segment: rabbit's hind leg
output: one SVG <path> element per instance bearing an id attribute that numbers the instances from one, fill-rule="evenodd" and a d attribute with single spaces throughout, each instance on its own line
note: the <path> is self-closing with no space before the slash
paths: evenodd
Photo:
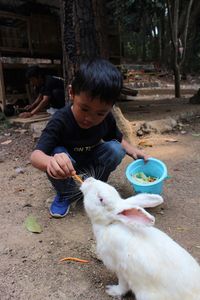
<path id="1" fill-rule="evenodd" d="M 115 297 L 117 296 L 120 297 L 124 295 L 130 290 L 126 281 L 120 276 L 118 276 L 118 285 L 107 285 L 106 287 L 106 291 L 108 295 Z"/>

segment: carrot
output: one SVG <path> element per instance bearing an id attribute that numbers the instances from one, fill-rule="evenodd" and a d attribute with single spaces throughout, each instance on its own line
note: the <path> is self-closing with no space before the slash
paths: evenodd
<path id="1" fill-rule="evenodd" d="M 83 181 L 79 175 L 76 174 L 72 176 L 73 179 L 81 183 L 82 185 Z"/>
<path id="2" fill-rule="evenodd" d="M 66 257 L 62 259 L 61 258 L 60 262 L 67 261 L 73 261 L 83 263 L 89 263 L 89 261 L 87 260 L 81 259 L 74 257 Z"/>

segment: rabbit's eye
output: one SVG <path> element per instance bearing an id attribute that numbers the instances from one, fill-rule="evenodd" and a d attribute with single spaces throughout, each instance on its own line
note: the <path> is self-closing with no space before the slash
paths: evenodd
<path id="1" fill-rule="evenodd" d="M 100 194 L 97 194 L 98 200 L 102 203 L 103 203 L 103 199 Z"/>

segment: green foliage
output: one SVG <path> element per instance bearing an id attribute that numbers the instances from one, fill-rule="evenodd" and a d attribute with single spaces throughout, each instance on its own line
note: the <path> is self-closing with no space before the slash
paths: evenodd
<path id="1" fill-rule="evenodd" d="M 3 132 L 4 130 L 12 127 L 12 125 L 8 120 L 5 115 L 1 112 L 0 113 L 0 132 Z"/>
<path id="2" fill-rule="evenodd" d="M 171 38 L 167 7 L 167 0 L 112 0 L 106 2 L 107 8 L 110 13 L 108 14 L 114 23 L 120 26 L 120 36 L 123 44 L 124 56 L 137 61 L 156 61 L 160 64 L 171 68 L 171 63 L 173 60 L 173 55 Z M 190 72 L 200 70 L 200 25 L 199 21 L 200 13 L 200 5 L 199 0 L 194 0 L 191 12 L 186 49 L 186 55 L 183 67 L 184 70 Z M 178 36 L 183 40 L 183 36 L 185 25 L 185 19 L 187 14 L 188 0 L 179 1 L 179 17 Z M 173 9 L 175 1 L 170 0 Z"/>
<path id="3" fill-rule="evenodd" d="M 114 19 L 115 24 L 119 24 L 121 31 L 121 36 L 123 43 L 125 55 L 132 59 L 143 60 L 151 60 L 155 58 L 159 54 L 158 47 L 158 40 L 157 38 L 159 34 L 161 21 L 160 18 L 164 15 L 165 7 L 165 0 L 156 1 L 150 0 L 127 0 L 125 1 L 113 0 L 108 2 L 108 10 L 112 11 L 112 15 Z"/>
<path id="4" fill-rule="evenodd" d="M 142 18 L 148 16 L 148 19 L 149 18 L 153 17 L 155 13 L 159 13 L 159 11 L 164 9 L 165 7 L 165 1 L 163 0 L 158 1 L 148 0 L 128 0 L 124 1 L 118 0 L 112 0 L 107 3 L 107 6 L 108 10 L 112 11 L 112 14 L 116 23 L 120 22 L 123 27 L 127 29 L 133 28 L 132 29 L 133 31 L 138 32 L 140 31 L 141 23 Z"/>

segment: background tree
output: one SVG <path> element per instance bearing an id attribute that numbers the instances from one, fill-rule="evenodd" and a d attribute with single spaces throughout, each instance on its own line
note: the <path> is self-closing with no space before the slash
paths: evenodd
<path id="1" fill-rule="evenodd" d="M 148 0 L 101 0 L 61 0 L 61 11 L 63 14 L 63 19 L 64 60 L 66 80 L 66 86 L 70 83 L 75 71 L 78 67 L 81 60 L 88 57 L 99 56 L 110 59 L 109 51 L 112 45 L 109 45 L 108 33 L 110 26 L 110 21 L 115 23 L 116 27 L 121 29 L 119 33 L 123 51 L 126 58 L 130 58 L 131 62 L 152 62 L 157 66 L 173 71 L 175 78 L 175 96 L 180 98 L 180 73 L 199 69 L 200 65 L 199 55 L 200 49 L 200 24 L 199 20 L 200 8 L 200 4 L 199 0 L 160 0 L 156 1 Z"/>
<path id="2" fill-rule="evenodd" d="M 108 59 L 109 53 L 108 49 L 107 28 L 106 23 L 104 18 L 102 18 L 105 14 L 105 2 L 101 0 L 73 0 L 61 0 L 61 12 L 64 14 L 61 18 L 62 22 L 63 42 L 65 81 L 66 87 L 70 84 L 74 75 L 82 60 L 89 58 L 100 56 Z M 112 111 L 117 120 L 118 125 L 121 129 L 127 139 L 129 139 L 132 134 L 132 127 L 122 114 L 120 108 L 116 108 Z"/>
<path id="3" fill-rule="evenodd" d="M 175 0 L 173 1 L 167 0 L 168 14 L 169 18 L 169 22 L 171 34 L 171 38 L 173 53 L 173 67 L 175 79 L 175 96 L 179 99 L 181 95 L 180 90 L 180 69 L 185 59 L 187 40 L 189 22 L 190 14 L 193 2 L 193 0 L 190 0 L 185 10 L 184 8 L 185 18 L 185 26 L 183 26 L 183 32 L 180 32 L 179 24 L 180 6 L 179 0 Z"/>
<path id="4" fill-rule="evenodd" d="M 116 21 L 121 23 L 122 32 L 125 51 L 125 56 L 129 56 L 133 62 L 154 62 L 158 65 L 173 71 L 175 78 L 175 96 L 180 98 L 180 73 L 190 72 L 193 70 L 199 70 L 200 64 L 199 53 L 200 55 L 200 17 L 200 4 L 199 0 L 161 0 L 157 1 L 147 0 L 127 0 L 123 1 L 117 0 L 113 0 L 108 2 L 112 7 Z"/>
<path id="5" fill-rule="evenodd" d="M 65 82 L 66 87 L 70 84 L 75 73 L 79 66 L 81 61 L 85 59 L 100 56 L 102 51 L 102 55 L 104 56 L 106 52 L 105 49 L 103 53 L 103 51 L 106 47 L 105 39 L 102 38 L 101 30 L 100 11 L 102 14 L 102 5 L 104 1 L 80 0 L 61 0 L 61 21 L 63 45 L 63 66 Z M 97 10 L 97 6 L 99 10 L 99 14 Z M 93 9 L 95 5 L 96 10 Z M 104 48 L 102 46 L 104 42 Z"/>
<path id="6" fill-rule="evenodd" d="M 200 1 L 198 0 L 194 0 L 193 3 L 190 15 L 190 20 L 188 29 L 187 48 L 185 59 L 183 66 L 185 72 L 199 72 L 200 66 L 200 61 L 199 57 L 200 51 Z M 185 16 L 184 9 L 181 9 L 180 14 L 179 28 L 180 32 L 183 32 L 183 29 L 185 25 Z M 185 1 L 182 1 L 184 2 L 180 2 L 181 6 L 185 7 Z"/>

